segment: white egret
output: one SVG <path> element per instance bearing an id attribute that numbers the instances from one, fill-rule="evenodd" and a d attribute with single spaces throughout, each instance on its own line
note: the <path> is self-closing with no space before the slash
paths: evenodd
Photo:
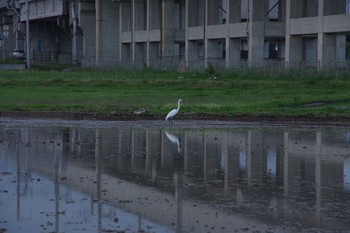
<path id="1" fill-rule="evenodd" d="M 169 112 L 166 117 L 165 120 L 166 122 L 167 120 L 171 121 L 173 117 L 177 114 L 178 114 L 180 108 L 180 104 L 182 100 L 183 99 L 179 99 L 178 101 L 178 105 L 177 109 L 174 109 Z"/>

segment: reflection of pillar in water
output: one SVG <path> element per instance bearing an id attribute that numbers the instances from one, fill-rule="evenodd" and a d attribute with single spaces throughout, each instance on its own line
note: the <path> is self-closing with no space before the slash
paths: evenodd
<path id="1" fill-rule="evenodd" d="M 119 157 L 121 155 L 122 147 L 122 135 L 121 130 L 118 130 L 118 143 Z"/>
<path id="2" fill-rule="evenodd" d="M 74 146 L 76 145 L 76 128 L 73 127 L 71 132 L 71 136 L 70 149 L 70 153 L 74 154 L 74 150 L 75 150 Z"/>
<path id="3" fill-rule="evenodd" d="M 149 151 L 150 153 L 149 148 L 149 132 L 150 131 L 146 130 L 146 153 L 145 166 L 145 170 L 144 171 L 146 176 L 147 174 L 147 172 L 149 168 L 149 155 L 150 157 L 149 153 L 150 155 Z"/>
<path id="4" fill-rule="evenodd" d="M 276 147 L 269 147 L 267 151 L 267 171 L 271 178 L 274 183 L 276 179 L 276 165 L 277 167 L 276 158 Z"/>
<path id="5" fill-rule="evenodd" d="M 350 192 L 350 158 L 349 158 L 345 160 L 344 159 L 343 168 L 344 185 L 344 189 L 346 192 Z"/>
<path id="6" fill-rule="evenodd" d="M 29 142 L 30 144 L 29 130 L 27 127 L 25 131 L 25 136 L 26 140 L 25 145 L 28 145 L 26 146 L 25 147 L 25 181 L 24 194 L 27 194 L 28 186 L 29 179 L 31 175 L 31 170 L 29 156 Z"/>
<path id="7" fill-rule="evenodd" d="M 161 131 L 161 168 L 164 168 L 164 161 L 165 163 L 164 152 L 165 148 L 164 147 L 164 141 L 165 143 L 164 137 L 165 133 L 164 135 L 163 131 Z"/>
<path id="8" fill-rule="evenodd" d="M 59 159 L 57 153 L 55 153 L 55 145 L 53 142 L 53 148 L 54 166 L 54 170 L 55 168 L 54 175 L 54 184 L 55 202 L 55 232 L 59 232 L 59 209 L 59 187 Z"/>
<path id="9" fill-rule="evenodd" d="M 81 134 L 79 129 L 73 128 L 72 127 L 71 140 L 71 146 L 70 150 L 73 155 L 75 154 L 75 146 L 77 146 L 77 156 L 79 157 L 81 154 L 81 144 L 80 142 L 81 138 Z"/>
<path id="10" fill-rule="evenodd" d="M 78 138 L 77 139 L 79 143 L 78 144 L 78 151 L 77 149 L 78 156 L 81 156 L 82 153 L 81 152 L 82 147 L 81 140 L 81 130 L 79 129 L 77 133 Z"/>
<path id="11" fill-rule="evenodd" d="M 175 172 L 174 176 L 175 190 L 176 209 L 177 224 L 176 228 L 176 232 L 182 232 L 182 194 L 183 178 L 183 174 L 179 174 L 178 172 Z"/>
<path id="12" fill-rule="evenodd" d="M 206 134 L 207 133 L 203 132 L 203 182 L 206 183 L 207 181 L 207 156 L 206 139 Z"/>
<path id="13" fill-rule="evenodd" d="M 25 132 L 26 138 L 25 146 L 26 144 L 25 150 L 26 166 L 26 171 L 29 175 L 30 172 L 29 170 L 30 168 L 29 163 L 30 165 L 29 155 L 29 151 L 30 137 L 29 128 L 26 128 Z M 27 178 L 26 180 L 28 180 Z"/>
<path id="14" fill-rule="evenodd" d="M 17 196 L 17 209 L 16 214 L 18 220 L 20 217 L 20 207 L 21 201 L 20 197 L 21 195 L 20 191 L 21 181 L 21 171 L 20 160 L 19 147 L 17 142 L 16 145 L 16 156 L 17 162 L 16 160 L 17 170 L 17 188 L 16 192 Z"/>
<path id="15" fill-rule="evenodd" d="M 320 220 L 321 204 L 321 167 L 322 147 L 322 136 L 321 132 L 317 132 L 316 135 L 316 164 L 315 173 L 316 195 L 316 220 L 318 224 L 320 224 Z"/>
<path id="16" fill-rule="evenodd" d="M 241 188 L 237 187 L 236 194 L 236 200 L 237 206 L 240 206 L 243 202 L 243 194 Z"/>
<path id="17" fill-rule="evenodd" d="M 228 140 L 227 138 L 228 136 L 226 132 L 224 132 L 223 135 L 223 141 L 221 145 L 221 168 L 224 173 L 224 191 L 227 192 L 228 188 L 228 182 L 229 184 L 228 175 Z"/>
<path id="18" fill-rule="evenodd" d="M 284 132 L 284 144 L 283 153 L 284 165 L 283 169 L 284 173 L 284 195 L 287 196 L 288 196 L 289 188 L 288 175 L 289 171 L 288 166 L 289 160 L 288 156 L 289 150 L 289 134 L 288 132 Z"/>
<path id="19" fill-rule="evenodd" d="M 156 159 L 152 159 L 152 182 L 157 182 L 157 161 Z"/>
<path id="20" fill-rule="evenodd" d="M 139 213 L 138 218 L 138 232 L 142 232 L 143 231 L 142 228 L 142 217 Z"/>
<path id="21" fill-rule="evenodd" d="M 272 196 L 270 200 L 270 209 L 274 210 L 273 211 L 273 215 L 275 219 L 278 217 L 277 206 L 277 200 L 275 196 Z"/>
<path id="22" fill-rule="evenodd" d="M 131 131 L 131 168 L 134 169 L 135 155 L 135 132 L 133 128 Z"/>
<path id="23" fill-rule="evenodd" d="M 101 162 L 100 143 L 101 138 L 99 129 L 96 129 L 95 134 L 95 157 L 96 177 L 96 186 L 97 206 L 98 227 L 98 232 L 101 232 L 101 223 L 102 207 L 101 200 L 100 202 L 101 196 L 101 172 L 102 174 L 101 167 Z"/>
<path id="24" fill-rule="evenodd" d="M 188 145 L 188 133 L 186 130 L 184 133 L 184 171 L 186 174 L 188 167 L 188 147 L 187 149 Z"/>
<path id="25" fill-rule="evenodd" d="M 251 149 L 252 143 L 252 137 L 251 132 L 252 131 L 248 130 L 247 135 L 247 150 L 246 148 L 247 154 L 247 159 L 246 157 L 247 165 L 247 180 L 248 186 L 251 186 L 252 170 L 251 166 L 252 160 L 252 147 Z"/>
<path id="26" fill-rule="evenodd" d="M 239 162 L 239 178 L 243 178 L 246 179 L 246 175 L 247 161 L 247 152 L 246 137 L 242 135 L 242 137 L 241 142 L 239 148 L 239 158 L 238 156 Z"/>

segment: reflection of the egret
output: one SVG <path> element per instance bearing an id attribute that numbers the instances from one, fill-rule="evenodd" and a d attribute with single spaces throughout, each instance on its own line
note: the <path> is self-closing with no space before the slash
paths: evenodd
<path id="1" fill-rule="evenodd" d="M 181 148 L 179 140 L 179 138 L 175 135 L 169 132 L 165 131 L 165 134 L 169 140 L 173 143 L 177 145 L 177 149 L 179 153 L 181 152 Z"/>

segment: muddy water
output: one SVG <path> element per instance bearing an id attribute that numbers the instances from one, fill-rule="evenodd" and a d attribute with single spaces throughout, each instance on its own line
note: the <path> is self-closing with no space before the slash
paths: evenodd
<path id="1" fill-rule="evenodd" d="M 41 120 L 15 120 L 0 117 L 0 232 L 202 232 L 345 232 L 350 230 L 350 126 L 295 125 L 231 122 L 175 122 L 171 127 L 159 121 L 115 122 Z"/>

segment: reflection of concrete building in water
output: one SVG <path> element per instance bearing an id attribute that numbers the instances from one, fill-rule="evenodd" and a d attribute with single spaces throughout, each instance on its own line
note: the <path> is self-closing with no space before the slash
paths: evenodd
<path id="1" fill-rule="evenodd" d="M 115 66 L 119 65 L 137 67 L 165 67 L 182 70 L 186 67 L 192 69 L 206 68 L 209 62 L 219 67 L 236 68 L 247 65 L 254 66 L 277 62 L 279 66 L 298 67 L 302 64 L 323 67 L 338 65 L 344 65 L 349 56 L 345 46 L 350 43 L 348 35 L 350 31 L 350 4 L 348 0 L 178 0 L 114 0 L 54 1 L 30 0 L 29 4 L 30 10 L 31 52 L 36 60 L 50 52 L 63 61 L 68 54 L 72 54 L 72 58 L 84 65 Z M 9 1 L 1 0 L 0 5 L 3 13 L 2 32 L 7 36 L 2 38 L 6 49 L 17 47 L 23 48 L 25 31 L 24 23 L 26 19 L 25 1 Z"/>
<path id="2" fill-rule="evenodd" d="M 277 216 L 281 213 L 289 218 L 303 221 L 305 225 L 322 224 L 321 219 L 332 219 L 331 210 L 327 206 L 332 202 L 339 204 L 339 199 L 333 200 L 334 195 L 340 198 L 349 191 L 349 170 L 347 133 L 339 132 L 334 133 L 293 131 L 292 132 L 243 130 L 222 131 L 216 130 L 185 130 L 177 132 L 182 147 L 180 160 L 174 159 L 178 152 L 177 147 L 168 142 L 164 131 L 156 129 L 87 129 L 81 128 L 68 128 L 56 131 L 35 128 L 20 131 L 0 130 L 5 143 L 13 141 L 20 142 L 30 146 L 20 147 L 20 157 L 27 156 L 27 159 L 20 159 L 23 168 L 29 168 L 48 175 L 53 174 L 58 177 L 68 177 L 65 183 L 97 198 L 101 197 L 111 200 L 122 200 L 115 203 L 119 207 L 154 221 L 174 222 L 175 215 L 179 224 L 191 224 L 192 216 L 197 216 L 204 206 L 194 208 L 191 200 L 200 200 L 202 195 L 206 196 L 206 201 L 215 203 L 218 199 L 227 200 L 231 203 L 254 213 L 264 212 L 261 217 L 268 216 Z M 207 223 L 217 224 L 217 218 L 213 217 L 216 211 L 209 208 Z M 232 216 L 223 210 L 219 216 L 232 220 Z M 135 176 L 143 185 L 134 184 Z M 148 202 L 140 204 L 139 200 L 147 198 Z M 254 209 L 252 202 L 257 204 L 260 211 Z M 169 206 L 161 202 L 164 198 L 168 201 Z M 293 197 L 293 203 L 288 202 L 288 197 Z M 155 189 L 146 187 L 150 182 Z M 331 226 L 336 223 L 324 221 Z M 150 208 L 160 210 L 155 212 L 149 210 Z M 305 210 L 299 206 L 309 206 Z M 237 222 L 245 222 L 238 218 Z M 131 203 L 125 200 L 134 200 Z M 30 164 L 24 164 L 26 160 Z M 326 206 L 321 204 L 328 202 Z"/>

